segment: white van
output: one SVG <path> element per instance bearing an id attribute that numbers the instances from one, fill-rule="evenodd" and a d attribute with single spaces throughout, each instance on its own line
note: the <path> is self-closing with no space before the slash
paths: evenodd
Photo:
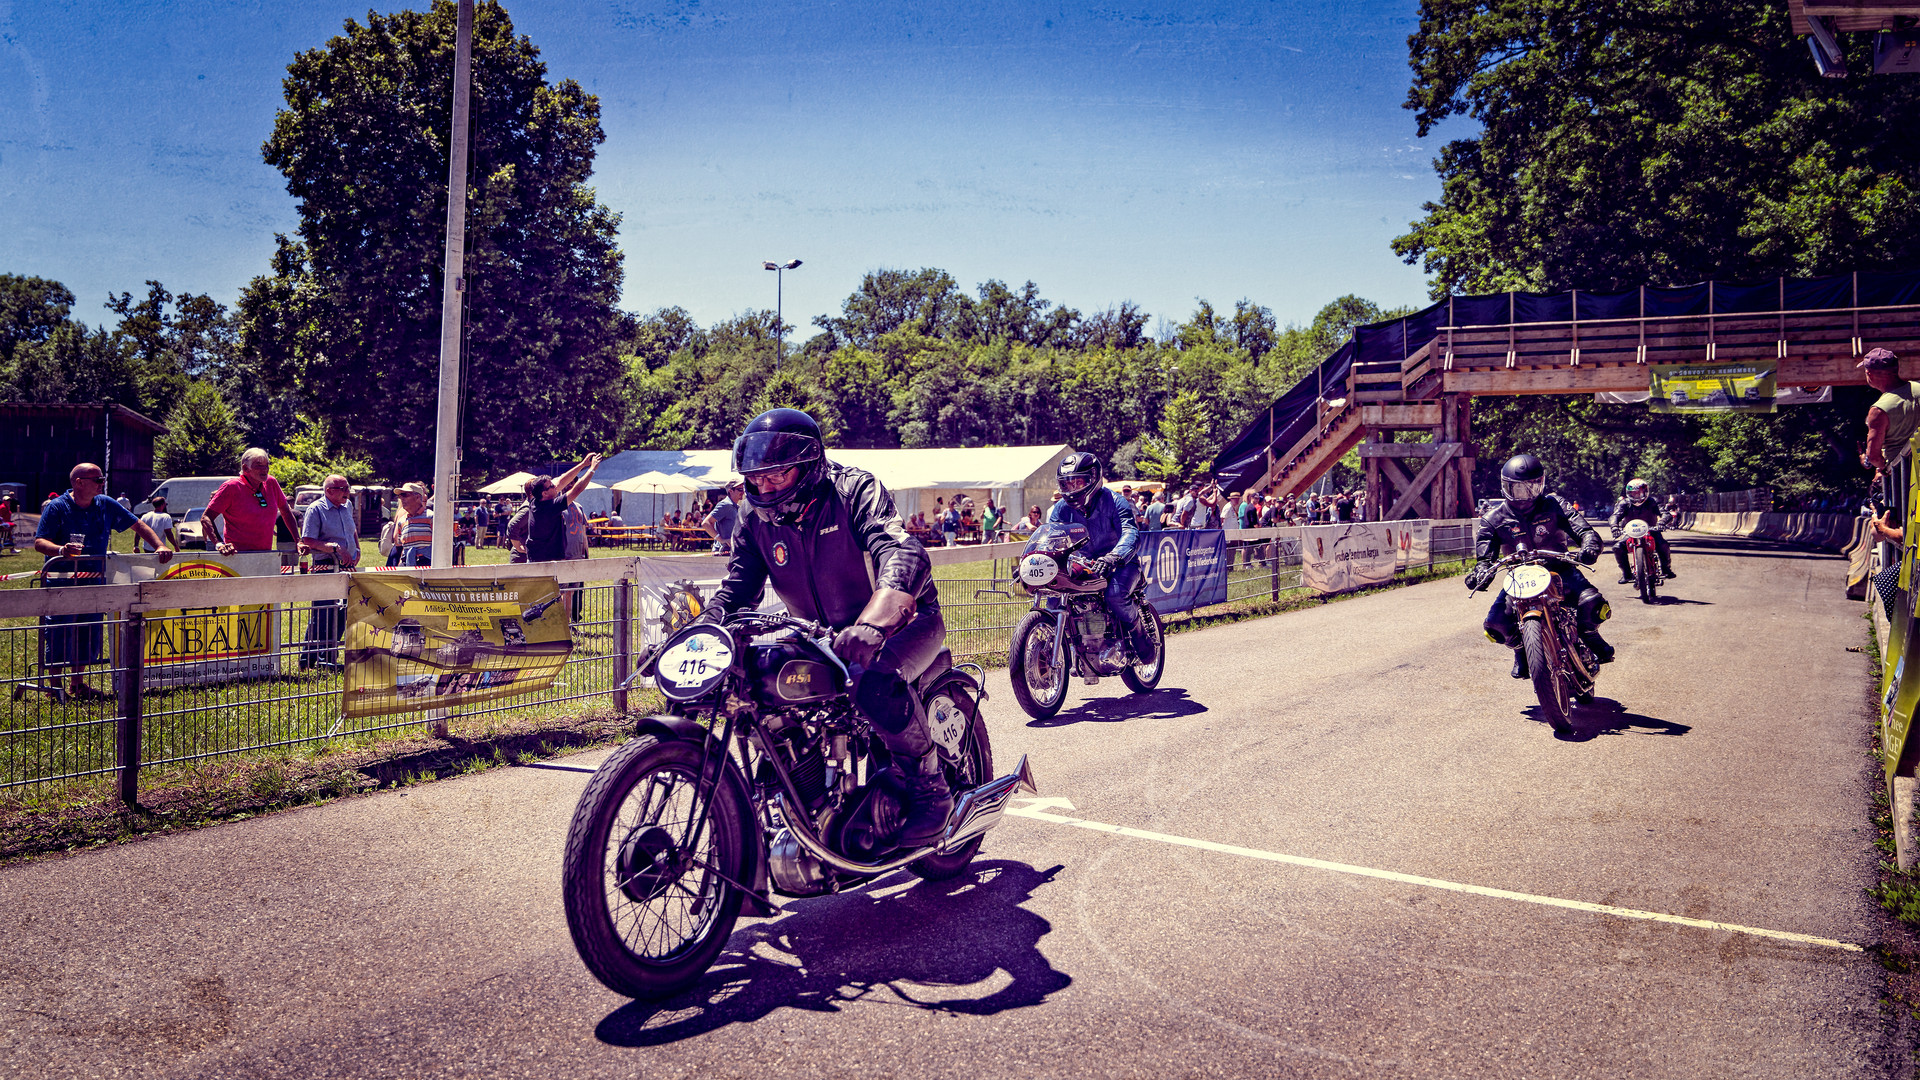
<path id="1" fill-rule="evenodd" d="M 206 507 L 217 488 L 234 476 L 216 477 L 182 477 L 170 478 L 161 482 L 145 501 L 132 508 L 136 516 L 149 512 L 152 508 L 151 501 L 155 496 L 167 499 L 170 514 L 178 520 L 192 507 Z"/>

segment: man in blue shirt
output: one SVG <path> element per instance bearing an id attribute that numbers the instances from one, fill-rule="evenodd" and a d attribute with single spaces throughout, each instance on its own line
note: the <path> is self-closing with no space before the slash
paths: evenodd
<path id="1" fill-rule="evenodd" d="M 361 552 L 352 510 L 348 503 L 352 488 L 347 478 L 338 474 L 326 477 L 323 486 L 323 498 L 310 504 L 305 512 L 298 544 L 300 551 L 311 555 L 314 572 L 350 571 L 356 568 Z M 304 648 L 298 665 L 303 669 L 319 664 L 337 669 L 340 665 L 336 652 L 344 628 L 339 600 L 322 600 L 313 602 Z"/>
<path id="2" fill-rule="evenodd" d="M 1139 585 L 1142 571 L 1134 554 L 1140 535 L 1133 513 L 1102 482 L 1100 459 L 1090 453 L 1081 452 L 1068 455 L 1057 468 L 1057 483 L 1063 497 L 1054 503 L 1048 514 L 1049 522 L 1063 524 L 1081 523 L 1087 528 L 1089 541 L 1079 554 L 1092 558 L 1092 568 L 1109 579 L 1104 601 L 1115 624 L 1126 628 L 1138 664 L 1151 664 L 1157 656 L 1153 637 L 1131 597 Z"/>
<path id="3" fill-rule="evenodd" d="M 132 528 L 140 539 L 157 549 L 155 559 L 164 565 L 172 555 L 152 528 L 134 517 L 128 509 L 103 495 L 105 484 L 103 469 L 93 463 L 80 463 L 70 471 L 71 489 L 43 506 L 33 548 L 46 557 L 47 585 L 101 584 L 104 579 L 104 561 L 111 533 Z M 69 677 L 68 694 L 77 699 L 104 699 L 109 695 L 85 683 L 85 666 L 98 661 L 102 638 L 102 612 L 41 617 L 41 663 L 50 677 L 56 680 L 64 667 Z M 53 574 L 71 574 L 57 579 Z"/>

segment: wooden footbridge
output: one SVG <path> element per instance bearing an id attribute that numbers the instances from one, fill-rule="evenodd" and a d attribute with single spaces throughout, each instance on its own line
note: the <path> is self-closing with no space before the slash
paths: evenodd
<path id="1" fill-rule="evenodd" d="M 1708 282 L 1682 289 L 1643 288 L 1625 293 L 1501 294 L 1451 298 L 1404 319 L 1365 328 L 1248 428 L 1214 463 L 1224 485 L 1285 495 L 1303 492 L 1356 445 L 1365 464 L 1368 505 L 1386 508 L 1383 518 L 1460 516 L 1474 507 L 1471 399 L 1475 395 L 1576 394 L 1647 391 L 1650 364 L 1715 365 L 1773 361 L 1779 386 L 1815 387 L 1864 383 L 1856 361 L 1866 350 L 1882 346 L 1920 361 L 1920 274 L 1861 274 L 1815 279 L 1781 279 L 1757 284 Z"/>

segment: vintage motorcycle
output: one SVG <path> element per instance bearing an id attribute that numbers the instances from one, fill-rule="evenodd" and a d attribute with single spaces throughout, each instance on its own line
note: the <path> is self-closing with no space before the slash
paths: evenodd
<path id="1" fill-rule="evenodd" d="M 1647 604 L 1657 603 L 1659 586 L 1665 582 L 1661 572 L 1653 531 L 1645 521 L 1636 519 L 1627 522 L 1624 527 L 1625 542 L 1627 546 L 1635 586 L 1640 599 Z M 1620 540 L 1620 531 L 1616 531 L 1614 538 Z"/>
<path id="2" fill-rule="evenodd" d="M 1502 571 L 1506 571 L 1505 599 L 1519 629 L 1533 687 L 1544 715 L 1557 733 L 1571 731 L 1572 703 L 1590 704 L 1600 663 L 1580 638 L 1576 610 L 1554 565 L 1575 563 L 1578 557 L 1557 551 L 1521 548 L 1499 560 L 1481 588 L 1486 588 Z"/>
<path id="3" fill-rule="evenodd" d="M 1013 772 L 993 779 L 991 748 L 976 703 L 985 697 L 977 665 L 954 666 L 946 649 L 915 683 L 956 800 L 942 837 L 931 846 L 898 849 L 903 778 L 850 698 L 851 673 L 832 650 L 827 628 L 784 615 L 742 611 L 724 622 L 684 625 L 643 658 L 633 678 L 652 675 L 671 712 L 639 721 L 637 735 L 606 759 L 585 789 L 569 826 L 563 861 L 563 904 L 575 946 L 589 970 L 608 988 L 631 997 L 660 1000 L 692 986 L 718 957 L 743 909 L 758 917 L 775 914 L 768 890 L 796 898 L 837 891 L 904 867 L 923 878 L 942 879 L 962 873 L 1017 790 L 1038 793 L 1024 755 Z"/>
<path id="4" fill-rule="evenodd" d="M 1047 522 L 1029 540 L 1017 570 L 1018 581 L 1034 596 L 1031 608 L 1015 627 L 1009 653 L 1010 677 L 1015 698 L 1026 713 L 1039 720 L 1054 716 L 1064 704 L 1069 676 L 1076 673 L 1089 685 L 1096 684 L 1102 676 L 1118 674 L 1131 691 L 1142 694 L 1157 686 L 1165 667 L 1164 627 L 1156 611 L 1146 602 L 1144 580 L 1131 597 L 1149 626 L 1155 647 L 1153 660 L 1142 663 L 1135 654 L 1124 628 L 1109 617 L 1104 600 L 1108 577 L 1094 572 L 1077 552 L 1090 541 L 1084 524 Z"/>

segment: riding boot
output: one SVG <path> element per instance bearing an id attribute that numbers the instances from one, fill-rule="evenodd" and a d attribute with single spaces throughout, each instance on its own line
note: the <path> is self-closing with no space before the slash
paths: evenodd
<path id="1" fill-rule="evenodd" d="M 1134 653 L 1136 665 L 1145 666 L 1153 664 L 1157 659 L 1157 646 L 1146 617 L 1136 604 L 1126 604 L 1118 614 L 1127 628 L 1128 641 Z"/>
<path id="2" fill-rule="evenodd" d="M 1667 579 L 1672 580 L 1675 576 L 1674 572 L 1670 564 L 1662 564 L 1662 576 Z"/>
<path id="3" fill-rule="evenodd" d="M 929 750 L 919 761 L 915 774 L 908 778 L 904 789 L 903 822 L 899 845 L 908 848 L 924 846 L 938 840 L 943 834 L 954 803 L 938 750 Z"/>
<path id="4" fill-rule="evenodd" d="M 1520 680 L 1530 678 L 1529 665 L 1526 652 L 1523 648 L 1512 649 L 1514 658 L 1510 674 L 1513 679 Z"/>
<path id="5" fill-rule="evenodd" d="M 1580 638 L 1593 653 L 1598 662 L 1603 664 L 1612 662 L 1614 658 L 1614 648 L 1603 639 L 1597 629 L 1580 631 Z"/>

